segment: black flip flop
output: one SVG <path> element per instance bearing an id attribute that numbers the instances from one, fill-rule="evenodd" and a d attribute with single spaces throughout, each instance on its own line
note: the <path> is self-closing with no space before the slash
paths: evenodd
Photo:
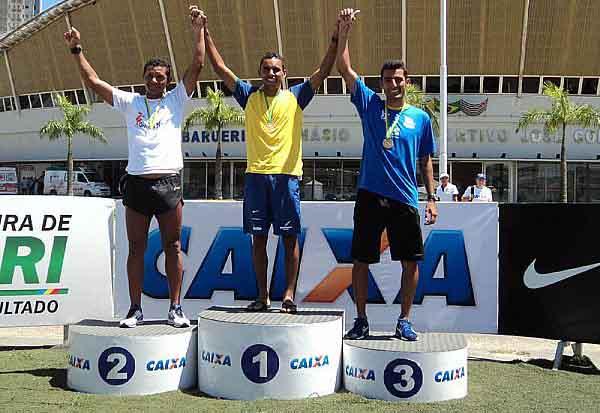
<path id="1" fill-rule="evenodd" d="M 282 306 L 281 311 L 285 313 L 294 314 L 298 313 L 297 312 L 297 306 L 294 302 L 294 301 L 290 299 L 287 299 L 282 302 Z"/>
<path id="2" fill-rule="evenodd" d="M 270 303 L 267 302 L 263 300 L 257 299 L 248 305 L 245 309 L 248 312 L 265 312 L 269 310 L 270 308 Z"/>

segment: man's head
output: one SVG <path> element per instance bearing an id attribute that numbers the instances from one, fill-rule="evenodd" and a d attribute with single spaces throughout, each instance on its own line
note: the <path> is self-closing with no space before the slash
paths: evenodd
<path id="1" fill-rule="evenodd" d="M 476 179 L 477 186 L 484 186 L 486 183 L 486 175 L 482 173 L 478 173 L 480 174 L 477 174 Z"/>
<path id="2" fill-rule="evenodd" d="M 383 65 L 381 69 L 381 86 L 385 94 L 386 98 L 397 99 L 403 98 L 404 96 L 408 73 L 406 68 L 403 62 L 399 60 L 388 60 Z"/>
<path id="3" fill-rule="evenodd" d="M 285 61 L 283 56 L 276 52 L 267 52 L 261 59 L 259 69 L 259 75 L 261 78 L 265 87 L 274 88 L 280 88 L 287 74 L 285 67 Z"/>
<path id="4" fill-rule="evenodd" d="M 158 58 L 152 58 L 144 66 L 143 75 L 148 97 L 154 98 L 161 97 L 171 80 L 171 65 L 165 60 Z"/>
<path id="5" fill-rule="evenodd" d="M 447 173 L 443 173 L 439 175 L 440 181 L 443 185 L 444 185 L 448 184 L 449 180 L 449 175 Z"/>

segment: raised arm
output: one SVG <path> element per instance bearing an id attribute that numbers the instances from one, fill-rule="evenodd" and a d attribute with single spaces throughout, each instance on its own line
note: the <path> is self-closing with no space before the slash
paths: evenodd
<path id="1" fill-rule="evenodd" d="M 82 78 L 85 84 L 104 100 L 107 104 L 113 105 L 113 87 L 106 82 L 100 79 L 95 71 L 85 57 L 81 44 L 81 36 L 79 31 L 75 27 L 71 27 L 71 29 L 64 33 L 64 38 L 67 44 L 70 49 L 77 64 Z"/>
<path id="2" fill-rule="evenodd" d="M 223 81 L 229 90 L 233 92 L 235 91 L 235 85 L 237 77 L 225 64 L 215 45 L 208 28 L 208 26 L 205 22 L 204 30 L 206 49 L 208 56 L 214 71 Z"/>
<path id="3" fill-rule="evenodd" d="M 193 56 L 191 64 L 187 69 L 184 75 L 183 80 L 188 96 L 190 96 L 196 88 L 197 81 L 200 73 L 204 65 L 205 55 L 205 39 L 204 30 L 206 18 L 203 12 L 197 7 L 197 6 L 193 5 L 189 7 L 192 28 L 194 39 Z"/>
<path id="4" fill-rule="evenodd" d="M 338 18 L 333 32 L 331 38 L 329 46 L 325 56 L 322 61 L 319 68 L 311 75 L 310 80 L 311 85 L 312 89 L 316 92 L 321 86 L 324 80 L 330 75 L 331 71 L 336 59 L 338 40 L 339 42 L 339 26 L 340 18 Z"/>
<path id="5" fill-rule="evenodd" d="M 346 84 L 347 89 L 353 93 L 355 89 L 355 82 L 358 77 L 357 73 L 351 67 L 348 45 L 349 34 L 356 15 L 361 10 L 345 9 L 340 12 L 340 19 L 338 20 L 339 32 L 339 36 L 336 59 L 338 71 L 342 76 Z"/>

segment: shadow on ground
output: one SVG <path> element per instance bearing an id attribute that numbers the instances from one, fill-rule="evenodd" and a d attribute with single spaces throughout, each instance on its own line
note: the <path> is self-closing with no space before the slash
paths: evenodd
<path id="1" fill-rule="evenodd" d="M 69 390 L 66 386 L 66 382 L 67 370 L 63 368 L 46 368 L 44 369 L 20 370 L 4 371 L 0 372 L 0 376 L 4 375 L 13 374 L 25 374 L 30 375 L 36 377 L 49 377 L 49 384 L 54 388 L 59 388 L 65 390 Z"/>
<path id="2" fill-rule="evenodd" d="M 584 356 L 581 358 L 577 358 L 573 356 L 563 356 L 562 362 L 559 370 L 564 371 L 578 373 L 588 375 L 600 375 L 600 371 L 588 357 Z M 525 361 L 517 359 L 509 361 L 496 360 L 485 358 L 474 357 L 468 359 L 478 361 L 484 361 L 494 363 L 514 365 L 523 364 L 528 364 L 548 370 L 552 370 L 553 366 L 553 360 L 543 359 L 532 359 Z"/>

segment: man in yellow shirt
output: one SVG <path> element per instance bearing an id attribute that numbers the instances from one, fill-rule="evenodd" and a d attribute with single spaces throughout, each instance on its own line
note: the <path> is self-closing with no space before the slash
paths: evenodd
<path id="1" fill-rule="evenodd" d="M 246 122 L 247 164 L 244 195 L 244 231 L 253 235 L 253 261 L 256 274 L 259 296 L 246 308 L 250 311 L 267 311 L 270 307 L 267 279 L 268 258 L 266 250 L 268 234 L 271 224 L 275 235 L 283 236 L 285 251 L 285 262 L 287 285 L 283 298 L 282 311 L 294 313 L 297 309 L 294 297 L 299 265 L 299 251 L 297 236 L 300 231 L 300 206 L 299 179 L 302 175 L 302 137 L 303 111 L 330 72 L 335 61 L 337 46 L 337 24 L 327 52 L 320 66 L 307 81 L 288 89 L 282 89 L 287 73 L 283 56 L 275 52 L 267 52 L 260 61 L 259 74 L 263 82 L 259 88 L 241 80 L 226 66 L 215 45 L 207 28 L 205 34 L 206 49 L 214 70 L 230 90 L 234 91 L 234 97 L 245 110 Z"/>

